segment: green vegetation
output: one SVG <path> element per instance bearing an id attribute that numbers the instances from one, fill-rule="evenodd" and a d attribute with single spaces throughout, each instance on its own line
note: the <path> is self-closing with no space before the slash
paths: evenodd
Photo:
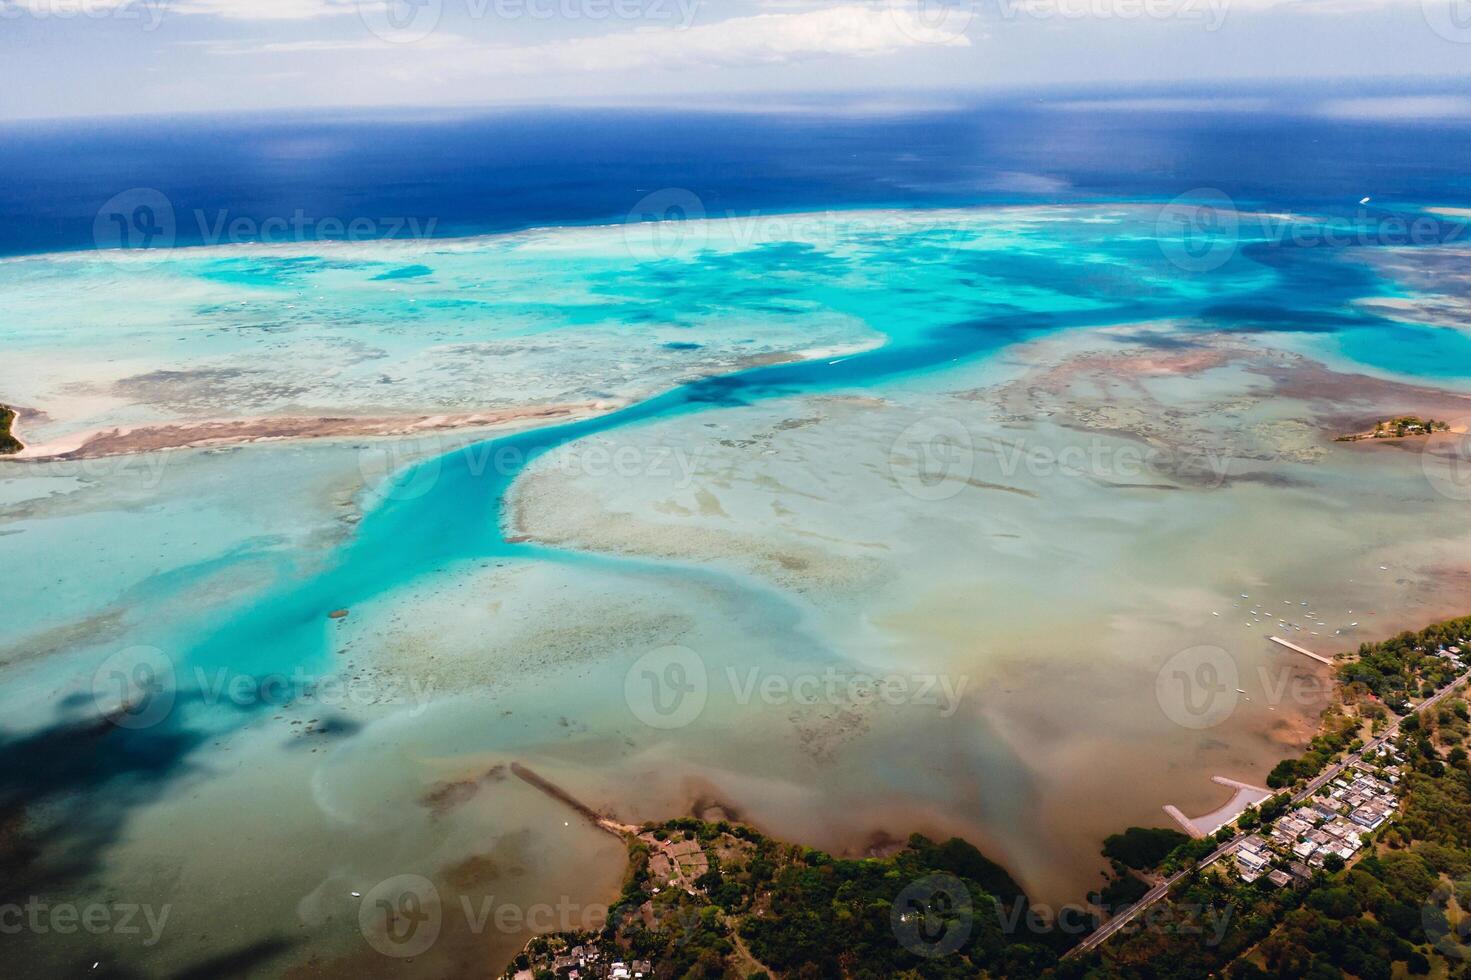
<path id="1" fill-rule="evenodd" d="M 1435 624 L 1417 632 L 1405 632 L 1381 642 L 1361 645 L 1354 660 L 1338 668 L 1341 704 L 1329 709 L 1323 716 L 1319 732 L 1301 758 L 1280 761 L 1267 777 L 1267 786 L 1274 789 L 1288 787 L 1317 775 L 1339 754 L 1358 749 L 1366 722 L 1374 732 L 1380 730 L 1389 710 L 1401 716 L 1410 709 L 1410 699 L 1427 697 L 1454 680 L 1462 670 L 1438 651 L 1461 645 L 1471 633 L 1471 616 Z"/>
<path id="2" fill-rule="evenodd" d="M 1407 699 L 1424 695 L 1445 685 L 1459 673 L 1451 662 L 1436 654 L 1440 647 L 1464 646 L 1463 637 L 1471 636 L 1471 615 L 1436 624 L 1418 632 L 1405 632 L 1379 643 L 1362 645 L 1354 662 L 1340 667 L 1338 673 L 1348 695 L 1356 695 L 1372 701 L 1376 699 L 1400 715 L 1407 709 Z"/>
<path id="3" fill-rule="evenodd" d="M 650 962 L 657 978 L 747 978 L 765 971 L 774 976 L 809 978 L 974 977 L 978 975 L 1039 977 L 1053 966 L 1073 939 L 1037 919 L 1019 885 L 999 866 L 959 838 L 937 843 L 916 834 L 891 858 L 839 859 L 815 849 L 779 842 L 743 826 L 684 818 L 646 828 L 629 846 L 629 867 L 621 895 L 602 932 L 534 938 L 510 969 L 554 972 L 557 958 L 576 946 L 598 948 L 605 963 L 616 959 Z M 687 888 L 667 878 L 668 845 L 685 847 L 695 841 L 709 868 Z M 1082 922 L 1072 937 L 1092 926 Z"/>
<path id="4" fill-rule="evenodd" d="M 24 447 L 20 441 L 14 437 L 11 430 L 17 413 L 8 406 L 0 405 L 0 455 L 19 453 Z"/>
<path id="5" fill-rule="evenodd" d="M 1408 436 L 1428 435 L 1434 432 L 1449 430 L 1449 425 L 1442 421 L 1426 419 L 1411 415 L 1406 415 L 1379 421 L 1372 430 L 1338 437 L 1336 441 L 1345 442 L 1359 441 L 1367 439 L 1404 438 Z"/>
<path id="6" fill-rule="evenodd" d="M 1164 828 L 1150 828 L 1130 827 L 1124 833 L 1111 835 L 1105 839 L 1102 853 L 1105 857 L 1136 870 L 1147 871 L 1157 868 L 1163 860 L 1181 845 L 1189 842 L 1190 837 L 1180 831 Z"/>
<path id="7" fill-rule="evenodd" d="M 1054 976 L 1097 980 L 1166 980 L 1220 976 L 1238 980 L 1265 978 L 1354 978 L 1377 980 L 1417 976 L 1464 977 L 1471 962 L 1471 916 L 1471 770 L 1468 766 L 1468 721 L 1463 700 L 1454 700 L 1416 716 L 1395 741 L 1404 760 L 1399 817 L 1379 829 L 1359 859 L 1349 863 L 1330 862 L 1302 889 L 1276 889 L 1263 879 L 1248 885 L 1217 866 L 1182 880 L 1167 901 L 1168 909 L 1150 909 L 1162 925 L 1115 937 L 1096 952 L 1060 964 Z"/>
<path id="8" fill-rule="evenodd" d="M 1348 863 L 1334 854 L 1302 885 L 1277 888 L 1266 875 L 1248 884 L 1220 863 L 1202 871 L 1197 863 L 1242 829 L 1267 829 L 1291 807 L 1291 792 L 1277 793 L 1210 837 L 1194 840 L 1173 829 L 1131 827 L 1103 842 L 1114 873 L 1090 901 L 1105 910 L 1137 902 L 1149 889 L 1148 876 L 1188 870 L 1169 895 L 1096 950 L 1067 960 L 1059 956 L 1093 927 L 1090 915 L 1053 923 L 1033 913 L 1026 895 L 1004 870 L 961 839 L 938 843 L 916 835 L 892 858 L 848 860 L 770 839 L 744 826 L 684 819 L 648 826 L 629 848 L 629 870 L 622 895 L 602 933 L 537 938 L 513 966 L 539 975 L 573 944 L 592 944 L 607 957 L 650 962 L 655 980 L 773 976 L 820 980 L 1004 977 L 1082 980 L 1195 980 L 1200 977 L 1389 980 L 1471 977 L 1471 708 L 1460 695 L 1404 718 L 1393 744 L 1399 756 L 1399 810 Z M 1366 728 L 1381 732 L 1390 715 L 1445 686 L 1461 672 L 1441 648 L 1467 647 L 1471 616 L 1360 647 L 1357 660 L 1339 668 L 1339 697 L 1303 756 L 1277 765 L 1268 785 L 1286 788 L 1323 771 L 1336 757 L 1361 749 Z M 1278 871 L 1292 864 L 1285 854 L 1273 859 Z"/>
<path id="9" fill-rule="evenodd" d="M 1005 872 L 958 838 L 939 844 L 914 836 L 905 850 L 887 860 L 835 860 L 812 851 L 782 866 L 771 881 L 766 914 L 744 918 L 740 933 L 757 959 L 781 975 L 823 977 L 973 977 L 983 970 L 1006 976 L 1035 976 L 1055 960 L 1061 938 L 1048 931 L 1028 935 L 1027 898 Z M 894 921 L 896 914 L 912 916 L 913 942 L 905 943 Z M 930 959 L 922 951 L 942 948 L 951 935 L 961 945 L 953 952 Z M 954 881 L 964 882 L 964 890 L 953 888 Z"/>

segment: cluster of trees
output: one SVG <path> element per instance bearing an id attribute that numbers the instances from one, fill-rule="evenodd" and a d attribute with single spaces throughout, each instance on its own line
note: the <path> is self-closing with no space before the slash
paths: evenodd
<path id="1" fill-rule="evenodd" d="M 742 918 L 741 935 L 755 957 L 783 975 L 806 978 L 974 977 L 983 973 L 998 976 L 1037 977 L 1051 966 L 1071 939 L 1032 917 L 1026 895 L 1004 870 L 959 838 L 939 843 L 915 835 L 904 850 L 888 859 L 840 860 L 810 849 L 780 867 L 764 896 L 763 915 Z M 914 942 L 905 942 L 895 931 L 895 914 L 903 914 L 912 925 Z"/>
<path id="2" fill-rule="evenodd" d="M 654 960 L 658 980 L 754 979 L 737 970 L 742 946 L 776 973 L 801 980 L 866 980 L 870 978 L 1051 977 L 1063 980 L 1192 980 L 1204 976 L 1379 980 L 1432 973 L 1437 958 L 1452 966 L 1471 961 L 1471 951 L 1454 925 L 1471 902 L 1471 768 L 1468 764 L 1471 713 L 1460 699 L 1402 722 L 1399 747 L 1405 761 L 1400 814 L 1380 830 L 1367 856 L 1348 867 L 1333 859 L 1303 889 L 1277 889 L 1263 877 L 1250 885 L 1219 869 L 1191 872 L 1138 930 L 1119 934 L 1087 956 L 1059 959 L 1080 934 L 1032 916 L 1027 897 L 1006 871 L 959 838 L 940 843 L 916 835 L 891 858 L 848 860 L 767 838 L 748 827 L 685 818 L 648 828 L 656 839 L 699 839 L 710 864 L 692 896 L 675 887 L 652 893 L 647 844 L 633 842 L 623 893 L 602 936 L 633 958 Z M 1471 616 L 1360 648 L 1360 661 L 1340 668 L 1343 680 L 1395 707 L 1409 694 L 1439 689 L 1454 673 L 1433 651 L 1471 634 Z M 1196 841 L 1172 829 L 1134 827 L 1105 839 L 1103 851 L 1114 867 L 1114 878 L 1092 899 L 1113 908 L 1136 900 L 1147 887 L 1134 873 L 1193 867 L 1234 830 Z M 1343 751 L 1357 749 L 1358 721 L 1334 711 L 1303 757 L 1278 764 L 1267 781 L 1275 789 L 1315 775 Z M 1291 794 L 1281 793 L 1242 817 L 1242 828 L 1269 824 L 1289 808 Z M 896 920 L 915 933 L 906 942 Z"/>
<path id="3" fill-rule="evenodd" d="M 1405 632 L 1381 642 L 1361 645 L 1356 660 L 1339 668 L 1339 677 L 1350 690 L 1360 689 L 1373 694 L 1398 713 L 1405 713 L 1411 696 L 1427 696 L 1454 679 L 1456 672 L 1448 661 L 1435 655 L 1438 648 L 1462 645 L 1461 637 L 1471 637 L 1471 615 L 1435 624 L 1418 632 Z"/>
<path id="4" fill-rule="evenodd" d="M 1162 925 L 1112 939 L 1098 952 L 1059 964 L 1054 976 L 1092 980 L 1167 980 L 1221 975 L 1233 980 L 1308 978 L 1315 980 L 1389 980 L 1396 976 L 1462 976 L 1471 956 L 1462 916 L 1471 906 L 1471 771 L 1467 758 L 1468 713 L 1464 701 L 1455 700 L 1407 720 L 1398 743 L 1404 760 L 1400 814 L 1376 833 L 1363 857 L 1346 868 L 1341 861 L 1329 862 L 1304 889 L 1275 889 L 1264 878 L 1249 884 L 1216 869 L 1192 875 L 1179 885 L 1159 919 Z M 1279 816 L 1285 795 L 1264 802 L 1258 819 Z M 1189 921 L 1191 911 L 1206 920 L 1202 929 Z"/>
<path id="5" fill-rule="evenodd" d="M 1364 858 L 1348 870 L 1327 878 L 1306 895 L 1300 905 L 1284 914 L 1280 927 L 1260 945 L 1261 965 L 1246 962 L 1231 970 L 1232 978 L 1283 977 L 1341 977 L 1346 973 L 1365 980 L 1391 980 L 1394 963 L 1405 963 L 1408 974 L 1423 975 L 1431 972 L 1427 948 L 1435 942 L 1426 931 L 1426 906 L 1437 888 L 1439 871 L 1464 865 L 1462 858 L 1440 850 L 1439 856 L 1452 858 L 1438 869 L 1423 854 L 1412 850 Z"/>
<path id="6" fill-rule="evenodd" d="M 1107 858 L 1139 871 L 1150 871 L 1158 867 L 1162 861 L 1178 847 L 1190 840 L 1189 836 L 1179 831 L 1167 828 L 1150 828 L 1130 827 L 1124 833 L 1111 835 L 1105 839 L 1102 853 Z"/>
<path id="7" fill-rule="evenodd" d="M 16 414 L 14 410 L 5 405 L 0 405 L 0 455 L 17 453 L 25 447 L 13 435 L 11 430 Z"/>
<path id="8" fill-rule="evenodd" d="M 710 866 L 695 882 L 695 896 L 677 888 L 653 889 L 650 874 L 651 847 L 641 840 L 634 840 L 622 893 L 599 940 L 628 958 L 653 960 L 658 980 L 751 979 L 739 968 L 742 942 L 756 960 L 785 976 L 801 978 L 968 978 L 984 973 L 1000 977 L 1041 977 L 1076 938 L 1077 928 L 1067 935 L 1033 915 L 1026 894 L 1005 870 L 962 839 L 935 842 L 915 834 L 902 851 L 886 859 L 838 859 L 820 850 L 779 842 L 744 826 L 685 818 L 646 828 L 657 840 L 698 839 Z M 912 934 L 907 942 L 894 922 L 902 913 Z M 562 937 L 571 945 L 590 937 Z"/>

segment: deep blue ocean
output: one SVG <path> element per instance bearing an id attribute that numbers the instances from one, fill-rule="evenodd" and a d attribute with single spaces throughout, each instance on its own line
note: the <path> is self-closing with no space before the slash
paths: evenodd
<path id="1" fill-rule="evenodd" d="M 443 237 L 537 226 L 622 221 L 646 194 L 670 187 L 691 191 L 710 215 L 824 208 L 1165 199 L 1206 187 L 1253 205 L 1335 209 L 1372 194 L 1376 203 L 1471 203 L 1471 124 L 1332 120 L 1285 108 L 1279 113 L 1228 111 L 1183 112 L 1068 107 L 1069 99 L 1053 96 L 904 114 L 682 112 L 622 109 L 316 113 L 13 123 L 0 127 L 0 255 L 91 248 L 98 209 L 113 196 L 143 187 L 164 194 L 177 214 L 177 245 L 209 241 L 195 213 L 209 215 L 204 224 L 243 219 L 237 242 L 268 219 L 305 215 L 308 237 L 339 237 L 331 224 L 319 234 L 320 218 L 369 219 L 378 235 L 412 234 L 409 219 Z"/>

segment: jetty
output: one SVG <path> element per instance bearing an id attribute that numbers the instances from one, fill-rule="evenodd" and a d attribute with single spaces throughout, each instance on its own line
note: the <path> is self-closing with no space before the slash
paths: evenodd
<path id="1" fill-rule="evenodd" d="M 633 825 L 624 824 L 611 817 L 605 816 L 574 797 L 564 789 L 517 762 L 512 762 L 510 767 L 513 774 L 523 781 L 572 810 L 596 827 L 621 838 L 637 833 L 639 828 Z"/>
<path id="2" fill-rule="evenodd" d="M 1191 837 L 1199 839 L 1210 835 L 1225 825 L 1235 820 L 1248 806 L 1256 806 L 1273 795 L 1271 790 L 1249 784 L 1228 777 L 1216 775 L 1211 778 L 1213 782 L 1235 790 L 1233 795 L 1224 805 L 1198 818 L 1189 818 L 1175 805 L 1166 805 L 1163 809 Z"/>
<path id="3" fill-rule="evenodd" d="M 1334 661 L 1330 658 L 1317 654 L 1283 638 L 1274 635 L 1269 637 L 1271 641 L 1297 653 L 1304 655 L 1326 665 L 1333 665 Z"/>

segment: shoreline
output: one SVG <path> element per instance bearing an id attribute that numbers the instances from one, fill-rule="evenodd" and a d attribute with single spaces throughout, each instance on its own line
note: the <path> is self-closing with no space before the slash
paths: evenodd
<path id="1" fill-rule="evenodd" d="M 82 247 L 0 255 L 0 265 L 41 259 L 67 261 L 139 261 L 152 263 L 169 254 L 184 251 L 197 255 L 211 250 L 250 249 L 316 249 L 325 246 L 343 247 L 448 245 L 455 246 L 494 240 L 508 240 L 558 232 L 605 231 L 658 222 L 630 221 L 626 217 L 582 222 L 554 223 L 450 235 L 335 239 L 325 238 L 278 241 L 196 242 L 155 249 L 139 249 Z M 898 216 L 916 212 L 931 215 L 961 215 L 981 212 L 1040 211 L 1067 208 L 1101 208 L 1162 207 L 1167 201 L 1133 200 L 1083 200 L 1074 202 L 978 202 L 966 204 L 909 205 L 898 207 L 867 203 L 846 207 L 842 206 L 754 209 L 744 215 L 729 212 L 685 220 L 689 222 L 733 222 L 790 217 L 846 215 Z"/>
<path id="2" fill-rule="evenodd" d="M 393 437 L 445 433 L 474 428 L 496 428 L 523 422 L 566 422 L 586 418 L 621 407 L 615 404 L 599 402 L 542 405 L 478 412 L 388 416 L 288 416 L 214 420 L 94 429 L 45 443 L 25 445 L 20 452 L 0 457 L 0 462 L 37 463 L 93 459 L 168 450 L 253 444 L 259 442 L 351 437 Z"/>
<path id="3" fill-rule="evenodd" d="M 694 381 L 757 368 L 834 357 L 847 357 L 882 345 L 775 352 L 745 357 L 731 365 L 698 373 L 667 388 L 593 401 L 528 405 L 475 412 L 447 412 L 372 416 L 364 415 L 266 416 L 185 421 L 94 428 L 41 443 L 24 444 L 18 453 L 0 455 L 0 462 L 38 463 L 85 460 L 172 450 L 335 438 L 434 435 L 477 429 L 497 430 L 522 423 L 567 424 L 622 410 Z M 24 415 L 21 409 L 10 406 L 14 412 L 13 433 Z"/>

